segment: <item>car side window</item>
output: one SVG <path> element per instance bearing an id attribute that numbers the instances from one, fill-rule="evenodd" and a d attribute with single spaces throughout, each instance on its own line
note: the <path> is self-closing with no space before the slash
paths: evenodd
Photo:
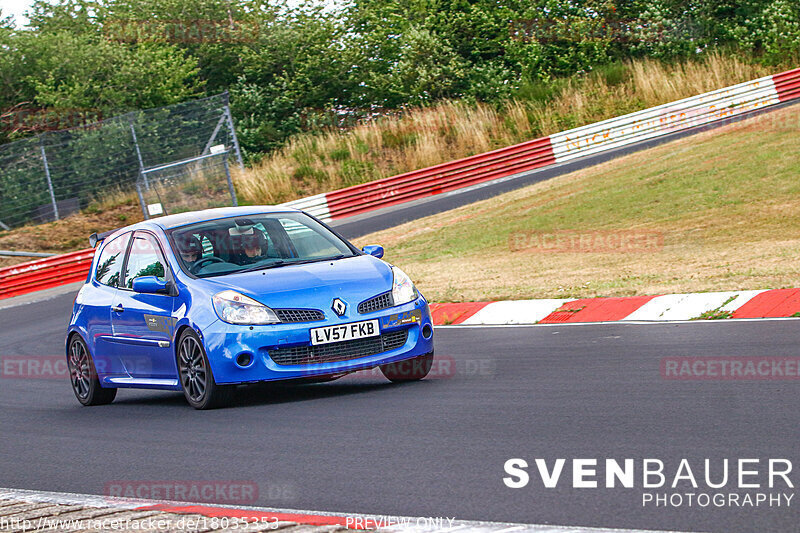
<path id="1" fill-rule="evenodd" d="M 134 237 L 126 264 L 125 271 L 124 282 L 126 288 L 131 289 L 133 285 L 133 280 L 139 277 L 146 276 L 154 276 L 165 281 L 167 268 L 159 250 L 158 244 L 152 235 L 145 233 L 137 232 Z"/>
<path id="2" fill-rule="evenodd" d="M 104 244 L 97 263 L 97 267 L 95 273 L 95 278 L 98 283 L 112 287 L 119 287 L 121 275 L 122 265 L 125 254 L 131 233 L 125 233 Z"/>

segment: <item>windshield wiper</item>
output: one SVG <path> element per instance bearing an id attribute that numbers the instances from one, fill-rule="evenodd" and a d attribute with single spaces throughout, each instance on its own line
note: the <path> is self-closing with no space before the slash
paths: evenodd
<path id="1" fill-rule="evenodd" d="M 349 255 L 339 254 L 341 255 L 319 258 L 314 258 L 302 260 L 293 261 L 289 261 L 285 264 L 305 264 L 309 263 L 330 261 L 337 260 L 349 257 L 354 257 Z"/>
<path id="2" fill-rule="evenodd" d="M 272 263 L 261 265 L 256 265 L 240 270 L 236 270 L 230 273 L 243 273 L 266 269 L 274 268 L 294 263 L 282 260 L 281 260 Z"/>
<path id="3" fill-rule="evenodd" d="M 254 266 L 232 272 L 233 273 L 243 273 L 266 269 L 292 265 L 313 263 L 337 260 L 353 256 L 341 254 L 340 255 L 321 258 L 315 258 L 300 260 L 281 260 L 265 265 L 254 265 Z"/>

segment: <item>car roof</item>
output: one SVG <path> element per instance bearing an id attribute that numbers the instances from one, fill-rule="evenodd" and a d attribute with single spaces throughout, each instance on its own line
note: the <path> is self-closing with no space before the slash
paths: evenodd
<path id="1" fill-rule="evenodd" d="M 163 229 L 173 229 L 182 226 L 217 219 L 238 216 L 246 216 L 267 213 L 290 212 L 297 212 L 298 210 L 289 207 L 281 206 L 271 206 L 264 205 L 260 206 L 250 206 L 218 208 L 188 212 L 160 217 L 146 221 L 141 224 L 149 223 L 160 227 Z"/>
<path id="2" fill-rule="evenodd" d="M 102 233 L 102 240 L 108 241 L 120 234 L 141 229 L 151 229 L 155 226 L 164 230 L 168 230 L 191 224 L 235 216 L 247 216 L 268 213 L 299 212 L 299 210 L 284 206 L 256 205 L 258 206 L 247 206 L 218 208 L 174 214 L 147 220 L 108 232 Z"/>

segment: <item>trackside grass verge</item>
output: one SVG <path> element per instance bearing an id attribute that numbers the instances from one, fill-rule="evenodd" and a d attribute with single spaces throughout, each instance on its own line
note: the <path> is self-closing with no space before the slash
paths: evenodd
<path id="1" fill-rule="evenodd" d="M 631 155 L 477 203 L 360 238 L 356 244 L 380 243 L 386 247 L 386 260 L 402 265 L 430 300 L 439 302 L 638 295 L 796 287 L 800 281 L 800 153 L 797 142 L 800 125 L 800 105 L 788 108 Z"/>
<path id="2" fill-rule="evenodd" d="M 668 64 L 650 60 L 641 60 L 603 67 L 585 76 L 577 76 L 530 88 L 504 104 L 493 106 L 462 101 L 445 101 L 423 108 L 409 108 L 398 115 L 381 118 L 346 130 L 332 130 L 295 136 L 283 147 L 266 156 L 236 180 L 237 190 L 244 201 L 255 204 L 279 203 L 422 168 L 499 148 L 710 91 L 785 70 L 781 67 L 768 68 L 730 55 L 711 53 L 695 60 Z"/>

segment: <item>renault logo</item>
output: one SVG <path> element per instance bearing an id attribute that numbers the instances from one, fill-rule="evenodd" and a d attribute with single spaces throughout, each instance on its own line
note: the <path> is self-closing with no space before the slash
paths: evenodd
<path id="1" fill-rule="evenodd" d="M 335 298 L 332 303 L 331 309 L 339 316 L 343 316 L 345 313 L 347 308 L 347 304 L 339 298 Z"/>

